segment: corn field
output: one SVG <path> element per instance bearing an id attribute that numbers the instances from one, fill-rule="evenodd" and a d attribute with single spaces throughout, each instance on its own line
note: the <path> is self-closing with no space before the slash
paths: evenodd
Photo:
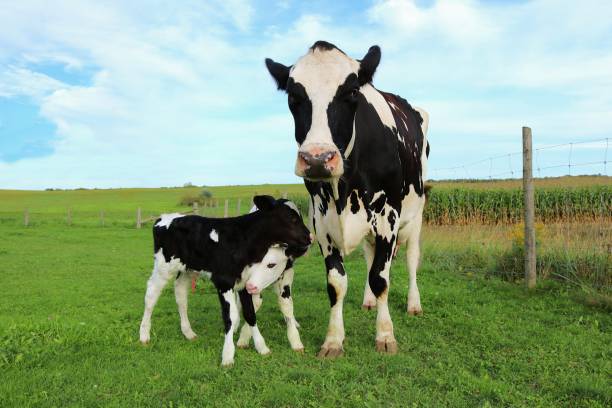
<path id="1" fill-rule="evenodd" d="M 521 188 L 511 188 L 487 189 L 434 187 L 429 193 L 424 215 L 425 223 L 439 225 L 464 225 L 472 223 L 487 224 L 514 224 L 522 221 L 523 213 L 523 193 Z M 612 218 L 612 186 L 601 185 L 597 186 L 570 188 L 544 188 L 535 190 L 536 217 L 538 221 L 547 223 L 558 222 L 573 222 L 598 220 Z M 307 196 L 301 195 L 294 195 L 289 197 L 298 205 L 303 214 L 307 214 L 309 201 Z"/>

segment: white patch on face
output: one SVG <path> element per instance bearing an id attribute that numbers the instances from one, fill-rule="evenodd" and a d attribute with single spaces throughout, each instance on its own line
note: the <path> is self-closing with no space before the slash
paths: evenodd
<path id="1" fill-rule="evenodd" d="M 288 258 L 285 252 L 285 248 L 277 245 L 270 247 L 261 262 L 250 265 L 245 268 L 242 274 L 241 284 L 246 286 L 248 284 L 257 287 L 257 294 L 280 278 L 285 269 Z"/>
<path id="2" fill-rule="evenodd" d="M 257 211 L 258 211 L 258 209 L 256 205 L 253 205 L 249 212 L 249 213 L 253 213 Z"/>
<path id="3" fill-rule="evenodd" d="M 290 72 L 290 76 L 295 82 L 299 83 L 304 87 L 312 105 L 312 119 L 310 128 L 302 146 L 311 145 L 335 146 L 328 123 L 327 108 L 335 95 L 339 86 L 344 83 L 348 75 L 352 73 L 358 74 L 359 63 L 336 49 L 328 50 L 315 49 L 310 51 L 296 62 Z"/>
<path id="4" fill-rule="evenodd" d="M 163 214 L 162 213 L 161 218 L 155 225 L 155 227 L 165 227 L 168 229 L 173 220 L 179 218 L 183 217 L 185 215 L 178 213 L 172 213 L 170 214 Z"/>
<path id="5" fill-rule="evenodd" d="M 219 236 L 216 230 L 214 229 L 212 229 L 209 235 L 210 239 L 215 242 L 219 242 Z"/>
<path id="6" fill-rule="evenodd" d="M 300 214 L 299 210 L 297 206 L 294 202 L 291 201 L 287 201 L 283 203 L 286 205 L 294 211 L 295 211 L 299 216 Z"/>

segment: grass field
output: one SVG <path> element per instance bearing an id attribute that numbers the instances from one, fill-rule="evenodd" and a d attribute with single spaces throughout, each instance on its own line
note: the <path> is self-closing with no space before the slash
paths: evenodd
<path id="1" fill-rule="evenodd" d="M 148 230 L 72 228 L 46 228 L 30 229 L 2 227 L 5 240 L 0 248 L 2 298 L 0 304 L 1 359 L 0 406 L 358 406 L 448 405 L 453 406 L 608 406 L 612 402 L 610 332 L 612 318 L 609 313 L 581 305 L 565 287 L 550 283 L 528 295 L 519 286 L 479 275 L 426 257 L 419 277 L 425 316 L 414 318 L 404 314 L 407 278 L 404 264 L 397 261 L 392 272 L 391 310 L 401 353 L 395 357 L 381 356 L 374 351 L 374 313 L 360 310 L 365 267 L 358 253 L 348 258 L 349 290 L 345 311 L 347 330 L 346 357 L 335 361 L 318 361 L 314 356 L 324 337 L 328 314 L 322 259 L 314 251 L 296 265 L 295 308 L 306 350 L 305 356 L 292 353 L 285 338 L 284 324 L 271 292 L 265 299 L 259 318 L 262 331 L 274 353 L 264 358 L 252 350 L 238 350 L 234 369 L 226 370 L 219 368 L 223 336 L 218 304 L 210 282 L 200 282 L 198 292 L 191 296 L 190 309 L 194 328 L 200 336 L 194 343 L 182 339 L 172 290 L 165 291 L 154 314 L 152 346 L 143 347 L 137 342 L 145 283 L 151 268 L 151 242 Z"/>
<path id="2" fill-rule="evenodd" d="M 390 306 L 400 351 L 396 356 L 380 356 L 374 351 L 375 313 L 360 309 L 366 267 L 358 250 L 345 260 L 350 283 L 345 308 L 347 337 L 345 358 L 324 362 L 314 357 L 324 339 L 329 311 L 323 262 L 316 249 L 297 263 L 294 288 L 295 310 L 306 351 L 304 355 L 295 354 L 289 347 L 282 318 L 272 292 L 266 293 L 258 322 L 273 355 L 262 357 L 253 350 L 237 350 L 235 367 L 228 370 L 219 367 L 223 336 L 218 300 L 210 283 L 202 281 L 190 299 L 190 317 L 195 331 L 201 336 L 193 343 L 183 339 L 171 287 L 164 292 L 153 316 L 152 344 L 145 348 L 138 343 L 138 329 L 143 308 L 143 296 L 152 261 L 150 225 L 136 231 L 131 220 L 94 229 L 95 218 L 79 220 L 78 214 L 95 214 L 101 206 L 118 214 L 131 213 L 136 206 L 173 211 L 186 192 L 200 189 L 165 189 L 82 190 L 61 192 L 0 192 L 0 263 L 3 267 L 0 279 L 0 406 L 382 406 L 610 406 L 612 402 L 612 334 L 612 313 L 598 303 L 588 302 L 579 288 L 551 280 L 541 281 L 535 293 L 526 293 L 513 277 L 502 281 L 495 276 L 495 254 L 510 250 L 512 243 L 513 226 L 425 226 L 423 234 L 423 262 L 418 279 L 425 316 L 411 317 L 405 315 L 407 280 L 403 253 L 393 267 Z M 596 228 L 588 225 L 559 226 L 547 225 L 543 248 L 572 240 L 586 243 L 579 250 L 585 252 Z M 253 193 L 300 194 L 301 186 L 271 186 L 211 188 L 215 198 L 244 197 L 244 212 Z M 21 212 L 25 204 L 41 217 L 27 229 L 10 217 L 13 212 Z M 61 218 L 68 204 L 74 208 L 74 225 L 68 228 Z M 595 246 L 606 249 L 605 236 Z M 601 271 L 605 283 L 610 270 Z"/>

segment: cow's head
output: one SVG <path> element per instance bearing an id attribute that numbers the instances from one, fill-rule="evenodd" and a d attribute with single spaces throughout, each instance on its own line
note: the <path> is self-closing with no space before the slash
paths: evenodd
<path id="1" fill-rule="evenodd" d="M 344 161 L 351 152 L 354 141 L 354 119 L 360 96 L 360 87 L 371 81 L 380 60 L 380 47 L 372 46 L 362 60 L 354 60 L 332 44 L 319 40 L 291 68 L 266 58 L 266 65 L 280 90 L 286 91 L 290 110 L 294 118 L 295 128 L 295 137 L 299 147 L 295 169 L 296 175 L 314 181 L 338 178 L 344 173 Z"/>

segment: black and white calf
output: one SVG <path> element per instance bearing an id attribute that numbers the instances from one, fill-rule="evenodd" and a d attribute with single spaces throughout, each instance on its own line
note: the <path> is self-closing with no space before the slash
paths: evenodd
<path id="1" fill-rule="evenodd" d="M 147 285 L 144 314 L 140 327 L 140 342 L 147 343 L 150 339 L 151 314 L 162 290 L 170 279 L 175 278 L 175 295 L 181 322 L 181 329 L 186 338 L 191 339 L 196 337 L 189 322 L 187 314 L 187 297 L 191 278 L 195 275 L 204 275 L 210 278 L 218 293 L 225 330 L 225 340 L 222 355 L 222 366 L 233 364 L 235 351 L 233 336 L 239 322 L 236 291 L 242 305 L 243 315 L 252 334 L 256 350 L 261 354 L 267 354 L 269 350 L 257 327 L 255 309 L 251 295 L 256 294 L 280 278 L 286 268 L 287 261 L 303 255 L 312 241 L 310 233 L 295 210 L 295 205 L 284 200 L 276 200 L 268 196 L 256 196 L 254 201 L 260 211 L 234 218 L 214 219 L 193 215 L 167 214 L 158 219 L 153 227 L 154 245 L 154 268 Z"/>
<path id="2" fill-rule="evenodd" d="M 280 277 L 273 285 L 277 298 L 279 307 L 284 317 L 287 327 L 287 337 L 293 350 L 299 352 L 303 352 L 304 348 L 298 331 L 299 325 L 296 320 L 294 314 L 292 291 L 292 287 L 294 274 L 293 265 L 296 257 L 291 254 L 292 251 L 288 251 L 288 257 L 285 268 Z M 237 344 L 238 348 L 248 348 L 252 334 L 250 325 L 245 321 L 242 327 Z M 258 311 L 262 304 L 262 300 L 261 291 L 250 292 L 255 313 Z M 285 201 L 286 205 L 290 206 L 297 213 L 301 216 L 300 212 L 295 203 L 289 201 Z M 255 204 L 250 211 L 252 213 L 259 210 Z"/>
<path id="3" fill-rule="evenodd" d="M 318 41 L 291 67 L 267 59 L 266 64 L 279 89 L 287 92 L 289 109 L 293 115 L 298 148 L 295 173 L 302 178 L 310 195 L 313 229 L 325 260 L 328 293 L 331 305 L 330 320 L 326 338 L 319 353 L 320 357 L 334 357 L 343 354 L 344 329 L 342 307 L 347 288 L 343 259 L 362 242 L 369 273 L 365 286 L 363 306 L 369 309 L 377 306 L 376 350 L 395 354 L 397 347 L 387 301 L 391 260 L 401 244 L 408 243 L 407 259 L 409 275 L 408 314 L 420 314 L 421 307 L 416 275 L 419 258 L 419 240 L 425 199 L 424 184 L 429 146 L 426 137 L 429 117 L 425 111 L 413 108 L 406 100 L 394 94 L 380 91 L 372 85 L 372 79 L 381 57 L 380 47 L 372 46 L 362 60 L 355 60 L 330 43 Z"/>

